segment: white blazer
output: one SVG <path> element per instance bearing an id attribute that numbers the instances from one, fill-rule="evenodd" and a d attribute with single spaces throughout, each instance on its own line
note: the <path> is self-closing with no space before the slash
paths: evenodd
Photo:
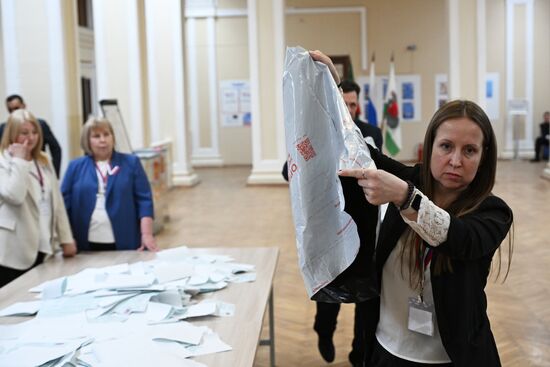
<path id="1" fill-rule="evenodd" d="M 12 157 L 8 152 L 0 152 L 0 265 L 14 269 L 25 270 L 32 266 L 36 258 L 39 247 L 39 205 L 40 197 L 36 197 L 31 189 L 31 178 L 29 172 L 32 166 L 32 161 Z M 52 184 L 52 237 L 50 241 L 53 252 L 62 243 L 70 243 L 73 239 L 67 215 L 56 176 L 50 163 L 43 171 Z"/>

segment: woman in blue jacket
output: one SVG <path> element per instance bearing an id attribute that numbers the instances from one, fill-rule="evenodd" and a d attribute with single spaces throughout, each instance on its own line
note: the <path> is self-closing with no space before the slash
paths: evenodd
<path id="1" fill-rule="evenodd" d="M 112 126 L 107 119 L 91 117 L 84 125 L 81 136 L 81 146 L 86 155 L 70 162 L 62 184 L 62 191 L 72 230 L 79 250 L 124 250 L 139 249 L 158 250 L 153 234 L 153 203 L 150 185 L 140 161 L 135 155 L 119 153 L 114 150 L 115 140 Z"/>

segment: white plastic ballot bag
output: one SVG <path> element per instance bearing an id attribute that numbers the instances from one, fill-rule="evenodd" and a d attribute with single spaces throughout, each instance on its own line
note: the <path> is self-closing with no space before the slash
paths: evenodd
<path id="1" fill-rule="evenodd" d="M 296 232 L 296 242 L 300 268 L 309 297 L 315 299 L 314 295 L 332 282 L 353 263 L 360 249 L 360 241 L 356 225 L 351 216 L 344 211 L 344 197 L 337 171 L 344 168 L 375 168 L 366 143 L 351 117 L 340 92 L 333 79 L 327 66 L 312 59 L 307 51 L 299 47 L 287 48 L 283 81 L 283 98 L 288 171 L 293 216 Z"/>

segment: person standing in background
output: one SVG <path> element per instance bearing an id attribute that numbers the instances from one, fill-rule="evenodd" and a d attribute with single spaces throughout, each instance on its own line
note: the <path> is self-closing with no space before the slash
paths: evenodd
<path id="1" fill-rule="evenodd" d="M 359 99 L 360 87 L 354 81 L 348 80 L 344 80 L 339 84 L 343 92 L 343 98 L 354 121 L 357 126 L 361 131 L 364 138 L 372 137 L 374 143 L 379 150 L 381 150 L 383 145 L 383 139 L 381 131 L 378 127 L 361 120 L 359 114 Z"/>
<path id="2" fill-rule="evenodd" d="M 542 151 L 543 147 L 549 148 L 550 120 L 550 111 L 546 111 L 543 115 L 544 122 L 539 124 L 540 130 L 540 136 L 536 138 L 535 143 L 535 157 L 530 162 L 539 162 L 541 159 Z"/>
<path id="3" fill-rule="evenodd" d="M 46 155 L 41 152 L 42 140 L 41 129 L 35 117 L 27 110 L 19 109 L 11 113 L 6 124 L 5 133 L 0 142 L 0 288 L 42 262 L 46 257 L 53 254 L 60 242 L 64 256 L 69 257 L 76 255 L 76 248 L 56 176 Z"/>
<path id="4" fill-rule="evenodd" d="M 52 157 L 52 161 L 57 178 L 59 178 L 61 163 L 62 150 L 58 142 L 46 121 L 42 119 L 37 119 L 38 122 L 42 131 L 43 143 L 41 148 L 44 152 L 47 145 Z M 6 97 L 6 108 L 10 114 L 16 110 L 26 108 L 23 98 L 20 95 L 14 94 Z M 5 122 L 0 125 L 0 138 L 1 140 L 5 126 Z"/>
<path id="5" fill-rule="evenodd" d="M 120 153 L 114 150 L 115 140 L 113 128 L 110 122 L 103 118 L 90 117 L 83 127 L 80 144 L 86 155 L 70 162 L 61 187 L 71 225 L 79 250 L 92 250 L 96 251 L 146 249 L 154 251 L 158 249 L 153 233 L 153 204 L 151 188 L 139 158 L 135 155 Z"/>

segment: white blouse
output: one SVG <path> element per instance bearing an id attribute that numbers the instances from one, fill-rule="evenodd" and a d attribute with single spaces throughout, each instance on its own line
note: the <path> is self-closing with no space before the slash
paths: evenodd
<path id="1" fill-rule="evenodd" d="M 53 212 L 52 207 L 52 183 L 48 176 L 44 171 L 48 168 L 34 160 L 29 172 L 32 177 L 30 181 L 30 190 L 32 190 L 34 198 L 40 198 L 38 203 L 40 216 L 39 217 L 39 225 L 40 229 L 39 238 L 39 247 L 38 251 L 49 255 L 53 253 L 52 244 L 51 246 Z"/>
<path id="2" fill-rule="evenodd" d="M 439 332 L 434 308 L 433 320 L 434 334 L 430 336 L 409 330 L 408 326 L 409 314 L 409 298 L 418 297 L 419 291 L 411 288 L 409 276 L 409 251 L 404 251 L 403 266 L 400 258 L 404 242 L 404 236 L 402 236 L 384 264 L 382 278 L 380 318 L 376 333 L 377 340 L 388 352 L 400 358 L 418 363 L 435 364 L 452 362 L 451 361 L 442 343 Z M 434 204 L 418 190 L 417 191 L 422 197 L 416 223 L 402 216 L 406 223 L 427 242 L 433 246 L 437 246 L 446 240 L 451 218 L 448 213 Z M 424 303 L 433 305 L 433 296 L 429 263 L 424 273 Z"/>
<path id="3" fill-rule="evenodd" d="M 108 161 L 96 161 L 96 174 L 98 181 L 98 192 L 96 195 L 96 205 L 91 217 L 88 236 L 88 241 L 98 243 L 114 243 L 115 241 L 113 229 L 105 207 L 105 197 L 106 185 L 104 181 L 104 177 L 107 178 L 110 172 L 110 166 Z"/>

